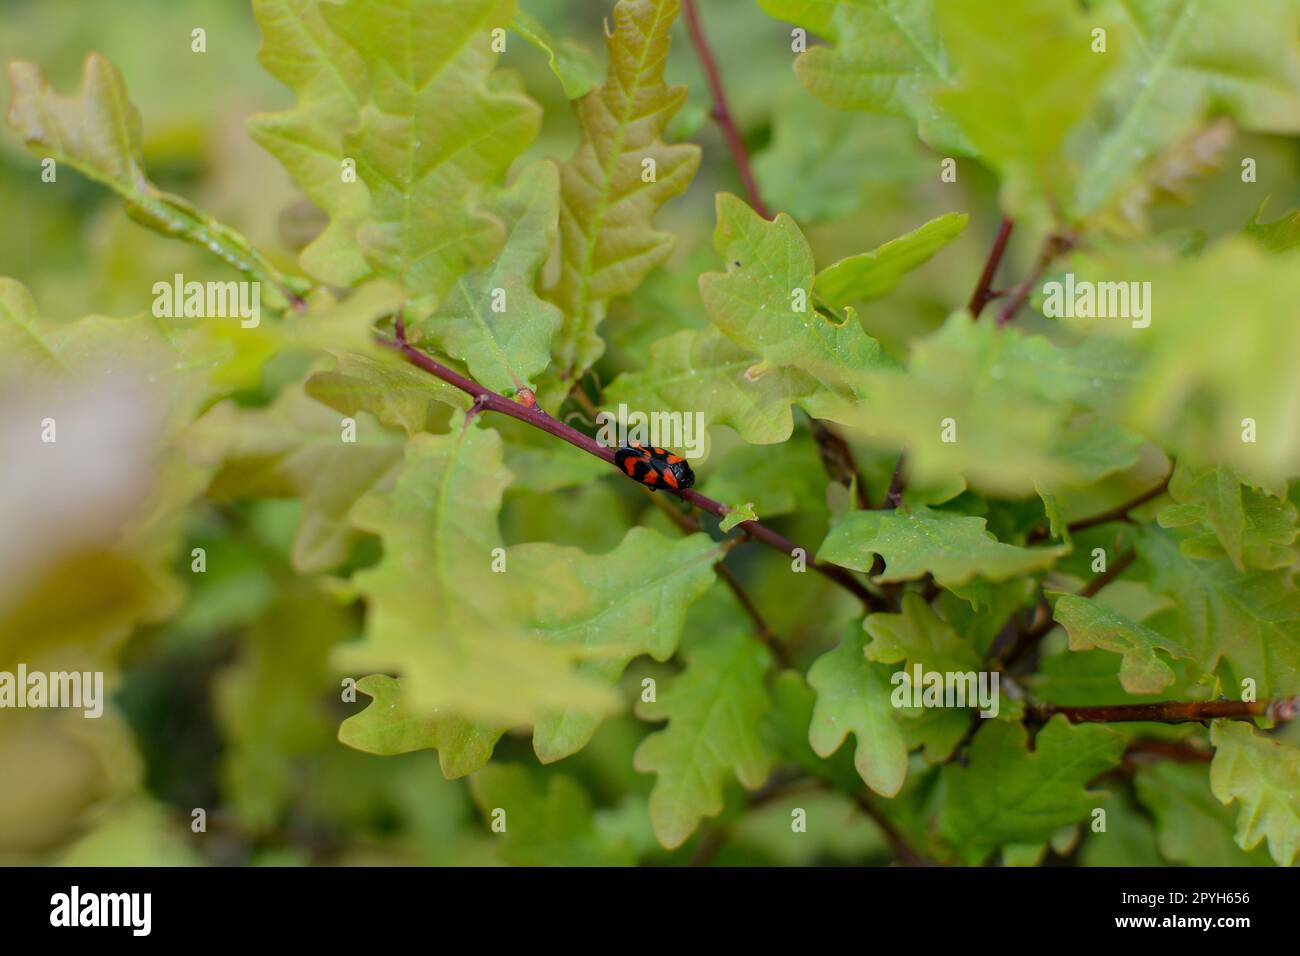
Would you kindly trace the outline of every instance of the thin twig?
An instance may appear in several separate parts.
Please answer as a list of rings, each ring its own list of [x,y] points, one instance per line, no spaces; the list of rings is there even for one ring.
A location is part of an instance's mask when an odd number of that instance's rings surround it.
[[[887,492],[881,506],[882,510],[890,510],[895,509],[901,504],[904,487],[904,475],[906,463],[906,451],[900,453],[899,457],[895,465]]]
[[[1043,722],[1058,714],[1065,716],[1071,723],[1092,722],[1146,722],[1169,723],[1201,722],[1216,719],[1249,719],[1267,717],[1279,722],[1291,719],[1300,708],[1300,696],[1253,702],[1226,700],[1197,702],[1165,701],[1150,703],[1077,707],[1048,704],[1029,705],[1026,709],[1027,716],[1036,722]]]
[[[694,0],[683,0],[682,7],[690,37],[710,87],[713,101],[712,117],[718,123],[744,186],[751,207],[766,219],[771,218],[758,190],[743,141],[735,125],[728,103],[720,71],[706,37]]]
[[[856,486],[856,496],[858,507],[864,511],[870,507],[866,489],[852,451],[846,440],[828,424],[817,419],[810,417],[810,426],[813,437],[818,445],[823,465],[828,475],[835,481],[847,487]]]
[[[1045,600],[1037,606],[1033,623],[1021,634],[1002,659],[999,669],[1008,669],[1019,661],[1049,633],[1057,626],[1049,606]],[[1135,562],[1137,555],[1135,550],[1130,549],[1117,556],[1104,573],[1098,575],[1076,593],[1080,597],[1091,598],[1115,580]]]
[[[1059,256],[1069,251],[1076,242],[1075,236],[1054,234],[1045,240],[1034,268],[1010,293],[1006,302],[997,317],[997,325],[1001,327],[1011,320],[1027,300],[1033,288],[1041,278],[1050,264]]]
[[[1003,218],[975,290],[968,304],[968,310],[973,317],[978,319],[984,307],[998,295],[992,291],[992,283],[999,265],[1005,252],[1014,223],[1010,218]]]
[[[914,849],[898,829],[875,804],[874,800],[863,792],[854,792],[850,795],[859,808],[871,819],[882,832],[889,843],[897,859],[906,866],[922,867],[936,865]]]
[[[1172,470],[1158,485],[1129,501],[1101,513],[1067,524],[1068,531],[1072,534],[1111,522],[1131,521],[1130,512],[1163,494],[1167,490],[1172,474]],[[1050,537],[1050,530],[1042,526],[1033,530],[1027,537],[1027,543],[1031,544]]]
[[[599,444],[596,440],[553,418],[538,407],[525,405],[501,395],[446,367],[408,342],[400,323],[395,326],[396,339],[379,338],[380,343],[396,350],[414,365],[475,398],[475,408],[481,411],[494,411],[514,418],[550,434],[610,464],[614,465],[614,450]],[[808,566],[855,595],[870,609],[882,609],[883,603],[843,567],[807,559],[810,552],[757,521],[748,520],[737,526],[747,538],[758,541],[790,557],[802,553]],[[663,490],[722,520],[730,512],[728,507],[693,490]]]

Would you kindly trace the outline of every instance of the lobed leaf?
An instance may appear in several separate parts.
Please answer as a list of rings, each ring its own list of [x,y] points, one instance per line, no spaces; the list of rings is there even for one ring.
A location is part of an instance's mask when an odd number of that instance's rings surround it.
[[[595,331],[604,318],[608,302],[635,289],[650,270],[670,256],[674,238],[653,228],[652,221],[661,205],[686,190],[700,162],[698,146],[665,143],[662,137],[669,121],[686,99],[685,88],[667,86],[663,77],[670,43],[669,30],[679,10],[679,0],[620,0],[614,10],[613,33],[608,42],[609,68],[605,84],[576,102],[582,141],[573,157],[561,167],[561,207],[559,224],[562,260],[559,280],[546,296],[564,312],[564,321],[552,351],[565,380],[574,382],[600,357],[605,346]],[[653,179],[646,180],[647,162],[653,163]]]

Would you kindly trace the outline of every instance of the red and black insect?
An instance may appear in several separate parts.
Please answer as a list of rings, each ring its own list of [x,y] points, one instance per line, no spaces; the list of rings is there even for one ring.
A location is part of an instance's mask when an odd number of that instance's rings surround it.
[[[683,458],[658,447],[648,447],[636,444],[628,444],[615,451],[615,463],[631,478],[654,490],[662,487],[677,491],[688,489],[693,486],[695,478],[693,471]]]

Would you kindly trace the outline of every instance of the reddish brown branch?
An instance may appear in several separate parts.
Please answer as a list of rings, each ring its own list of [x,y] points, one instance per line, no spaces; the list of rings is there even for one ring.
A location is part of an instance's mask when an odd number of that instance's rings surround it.
[[[475,398],[474,408],[479,411],[494,411],[519,420],[548,433],[612,465],[614,461],[614,449],[605,447],[592,438],[553,418],[539,407],[527,406],[501,395],[446,367],[408,342],[400,321],[395,326],[396,339],[380,339],[381,343],[401,353],[409,362]],[[835,582],[861,600],[868,608],[877,610],[884,607],[878,598],[844,568],[812,560],[810,552],[757,521],[744,521],[737,526],[746,537],[763,543],[789,557],[801,552],[808,566]],[[675,491],[664,489],[665,493],[675,494],[693,506],[722,520],[729,512],[728,507],[693,490]]]
[[[1089,583],[1079,590],[1078,596],[1088,598],[1095,596],[1098,592],[1115,580],[1135,562],[1137,556],[1135,550],[1129,549],[1116,557],[1106,571],[1092,579]]]
[[[1002,668],[1009,668],[1022,658],[1056,627],[1057,623],[1051,615],[1051,610],[1046,601],[1041,601],[1036,609],[1034,620],[1009,649],[1003,658]],[[1135,562],[1137,556],[1133,548],[1118,555],[1104,573],[1098,575],[1076,593],[1079,597],[1091,598],[1115,580]]]
[[[1026,713],[1035,721],[1044,721],[1057,714],[1064,715],[1071,723],[1094,722],[1147,722],[1172,723],[1201,722],[1214,719],[1248,719],[1266,717],[1276,721],[1290,720],[1300,709],[1300,696],[1255,702],[1224,700],[1199,702],[1163,701],[1154,703],[1074,707],[1049,704],[1030,705]]]
[[[978,319],[984,307],[998,295],[992,291],[992,283],[1004,254],[1014,225],[1010,218],[1003,218],[975,290],[968,305],[968,310],[974,318]]]
[[[871,819],[882,832],[899,862],[906,866],[918,867],[933,866],[934,864],[915,849],[911,845],[897,828],[876,805],[873,799],[865,793],[855,792],[851,796],[860,809]]]
[[[709,84],[713,101],[712,116],[720,128],[744,186],[751,207],[765,218],[771,218],[758,190],[745,147],[730,111],[720,71],[706,37],[694,0],[683,0],[682,5],[688,32]]]
[[[1068,524],[1068,531],[1072,534],[1111,522],[1130,521],[1130,512],[1165,493],[1172,475],[1172,470],[1158,485],[1131,500],[1106,511]],[[1027,536],[1027,543],[1034,543],[1045,539],[1050,536],[1050,529],[1039,527]]]
[[[828,424],[817,419],[810,419],[810,426],[812,434],[818,446],[824,469],[833,480],[847,487],[856,486],[856,498],[858,507],[864,511],[870,507],[864,482],[862,480],[852,450],[845,439]]]
[[[1028,299],[1034,286],[1039,282],[1049,265],[1058,257],[1072,249],[1076,241],[1074,236],[1053,234],[1045,240],[1034,268],[1010,293],[1006,302],[997,317],[997,326],[1002,326],[1011,320]]]
[[[884,510],[891,510],[896,508],[901,504],[904,485],[904,473],[906,465],[906,451],[900,453],[894,468],[886,494],[880,508]]]

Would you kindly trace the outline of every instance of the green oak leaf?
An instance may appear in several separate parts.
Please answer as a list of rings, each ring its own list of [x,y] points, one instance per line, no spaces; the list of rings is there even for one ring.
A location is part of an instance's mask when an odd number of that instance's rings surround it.
[[[820,513],[826,510],[826,475],[816,443],[808,431],[799,430],[787,441],[771,446],[741,445],[710,461],[710,475],[700,488],[702,492],[719,501],[752,501],[755,511],[768,517],[792,513]]]
[[[552,349],[564,379],[575,382],[603,352],[604,344],[597,334],[610,300],[633,291],[651,270],[670,256],[675,237],[653,229],[652,220],[662,204],[686,190],[699,164],[700,149],[692,144],[666,144],[662,138],[667,124],[686,99],[685,88],[668,86],[664,80],[671,26],[679,10],[679,0],[620,0],[614,10],[612,35],[608,41],[609,68],[606,83],[576,102],[576,113],[583,140],[572,158],[561,167],[560,239],[562,264],[558,281],[546,296],[564,312],[564,321]]]
[[[937,92],[951,82],[954,76],[935,23],[932,0],[882,0],[873,3],[860,0],[760,0],[760,6],[771,16],[790,21],[832,41],[834,46],[815,46],[801,54],[794,67],[802,85],[821,100],[837,108],[908,117],[916,122],[921,137],[937,149],[969,153],[969,146],[937,99]]]
[[[1241,572],[1249,566],[1266,569],[1290,567],[1296,560],[1295,548],[1297,508],[1289,502],[1245,484],[1230,466],[1193,467],[1180,460],[1174,471],[1169,486],[1169,493],[1176,503],[1164,509],[1156,516],[1162,527],[1203,527],[1203,532],[1183,539],[1180,544],[1184,553],[1192,557],[1214,559],[1226,554]]]
[[[529,585],[529,623],[534,634],[546,645],[577,649],[587,658],[578,665],[578,671],[602,682],[617,681],[633,657],[646,654],[662,662],[675,653],[689,605],[714,583],[713,565],[723,556],[720,546],[701,533],[672,541],[649,529],[633,527],[615,550],[604,554],[588,554],[579,549],[542,543],[516,545],[507,552],[508,576],[521,578]],[[551,763],[584,748],[599,725],[603,713],[574,707],[547,715],[534,728],[534,748],[542,763]]]
[[[1209,0],[1159,0],[1155,2],[1127,1],[1111,6],[1123,19],[1109,27],[1111,51],[1100,58],[1119,56],[1120,63],[1107,79],[1100,112],[1104,119],[1085,143],[1074,206],[1081,216],[1097,210],[1154,155],[1189,134],[1207,114],[1226,114],[1248,131],[1293,134],[1300,130],[1300,14],[1289,0],[1249,0],[1227,5]]]
[[[1233,812],[1215,799],[1211,791],[1209,766],[1162,761],[1139,769],[1134,778],[1134,784],[1139,800],[1155,816],[1157,844],[1160,852],[1170,863],[1197,866],[1227,866],[1268,865],[1268,854],[1261,848],[1247,855],[1233,841]]]
[[[826,758],[835,753],[851,732],[857,739],[854,762],[860,777],[873,791],[891,798],[899,792],[906,778],[908,761],[907,743],[896,719],[897,713],[891,701],[890,677],[892,669],[870,662],[864,654],[865,635],[855,625],[837,647],[818,658],[808,671],[808,683],[818,693],[808,732],[809,743],[819,756]]]
[[[1300,852],[1300,749],[1259,735],[1249,723],[1219,720],[1211,726],[1211,741],[1216,749],[1210,772],[1210,784],[1214,796],[1225,805],[1240,800],[1235,839],[1241,849],[1250,851],[1266,839],[1270,854],[1279,865],[1292,866]]]
[[[557,168],[550,161],[543,161],[526,168],[511,187],[500,194],[493,207],[507,227],[505,245],[490,266],[459,276],[432,316],[414,325],[417,341],[425,339],[451,357],[466,362],[472,377],[484,387],[509,394],[532,385],[534,379],[550,362],[550,341],[564,319],[558,308],[538,297],[534,290],[535,277],[548,256],[556,234],[559,193]]]
[[[972,642],[961,637],[954,628],[938,616],[926,601],[916,592],[907,592],[903,597],[900,613],[873,613],[865,619],[863,626],[871,640],[864,650],[868,660],[894,664],[920,664],[924,671],[957,672],[977,671],[981,669],[982,655]]]
[[[356,621],[348,608],[328,596],[313,578],[285,576],[277,581],[272,601],[234,648],[235,660],[217,673],[212,685],[213,710],[225,744],[220,764],[223,789],[240,819],[259,826],[273,826],[293,800],[300,759],[315,750],[329,748],[331,732],[328,723],[320,719],[321,699],[338,685],[328,663],[330,648],[356,634]],[[214,550],[207,574],[223,556]]]
[[[940,330],[913,343],[909,369],[881,368],[867,371],[860,389],[869,398],[854,410],[854,420],[869,442],[896,449],[907,447],[912,482],[946,486],[957,473],[978,489],[1007,494],[1032,493],[1036,484],[1049,488],[1093,481],[1136,463],[1140,439],[1111,422],[1110,412],[1135,378],[1135,362],[1127,348],[1100,338],[1066,349],[1041,336],[1026,335],[1013,327],[999,328],[992,322],[977,322],[964,310],[952,314]]]
[[[306,0],[258,0],[254,8],[264,32],[263,65],[297,94],[293,110],[254,117],[249,125],[254,138],[281,161],[313,202],[330,216],[330,225],[302,254],[303,265],[321,280],[337,285],[352,285],[369,272],[399,280],[417,302],[440,297],[463,272],[486,264],[501,247],[502,223],[481,208],[481,194],[497,182],[538,131],[541,111],[506,74],[494,74],[490,30],[511,24],[514,0],[372,0],[340,4]],[[344,175],[344,160],[355,163],[355,182]]]
[[[758,516],[754,510],[753,502],[748,502],[743,505],[730,506],[719,524],[719,530],[724,533],[728,532],[739,525],[747,521],[758,521]]]
[[[785,211],[806,227],[845,218],[866,206],[874,208],[876,197],[897,195],[929,175],[926,158],[930,155],[922,143],[903,129],[907,120],[882,118],[865,124],[857,113],[839,111],[794,89],[772,104],[770,144],[755,155],[753,169],[761,195],[771,208]]]
[[[540,643],[531,633],[522,596],[508,573],[493,573],[493,563],[505,553],[497,522],[502,493],[511,477],[502,464],[502,442],[495,432],[468,424],[458,412],[447,435],[416,435],[405,443],[405,460],[392,483],[360,500],[352,516],[358,527],[379,535],[385,552],[382,562],[354,576],[356,588],[369,604],[364,641],[337,649],[338,664],[354,671],[398,671],[409,706],[421,713],[438,711],[492,726],[533,723],[559,708],[571,707],[606,713],[618,704],[610,690],[572,670],[573,651]]]
[[[1274,252],[1287,252],[1300,246],[1300,210],[1292,210],[1277,219],[1266,222],[1260,221],[1268,200],[1264,201],[1256,212],[1251,222],[1247,224],[1244,231],[1268,250]]]
[[[516,477],[510,488],[512,492],[547,492],[590,485],[595,479],[609,474],[609,464],[566,443],[556,441],[552,436],[523,423],[502,418],[495,424],[505,443],[505,464]]]
[[[563,775],[549,776],[544,783],[533,776],[526,767],[515,765],[493,765],[482,770],[469,780],[471,794],[488,824],[504,819],[500,848],[501,857],[509,864],[521,866],[597,866],[630,865],[636,861],[631,846],[599,827],[587,790],[573,778]]]
[[[1174,672],[1156,652],[1163,652],[1172,658],[1191,659],[1192,653],[1179,642],[1137,622],[1093,599],[1067,594],[1059,597],[1054,604],[1053,617],[1068,633],[1070,650],[1078,651],[1101,649],[1122,655],[1119,679],[1125,690],[1132,694],[1157,694],[1175,680]]]
[[[1137,372],[1124,387],[1116,420],[1174,451],[1182,451],[1200,461],[1231,465],[1245,482],[1277,492],[1282,482],[1300,472],[1300,379],[1290,358],[1300,350],[1300,326],[1271,319],[1286,312],[1300,296],[1300,251],[1272,253],[1247,236],[1234,235],[1210,245],[1198,255],[1175,257],[1159,252],[1118,256],[1078,256],[1071,267],[1076,276],[1092,281],[1120,280],[1150,282],[1146,327],[1134,328],[1129,320],[1109,318],[1063,320],[1091,334],[1091,341],[1105,337],[1134,351]]]
[[[750,380],[790,369],[812,379],[817,388],[800,402],[811,416],[853,422],[858,405],[866,400],[864,389],[867,371],[887,363],[877,342],[868,336],[852,315],[839,326],[815,310],[813,298],[814,264],[811,248],[794,220],[781,213],[772,222],[764,219],[736,197],[722,192],[717,198],[717,224],[713,243],[726,264],[726,273],[708,273],[700,276],[700,292],[713,325],[739,346],[763,360],[745,374]]]
[[[1136,543],[1139,556],[1150,571],[1151,587],[1175,600],[1179,631],[1204,673],[1213,673],[1223,661],[1231,666],[1230,682],[1237,687],[1242,679],[1251,678],[1261,696],[1300,691],[1300,594],[1287,570],[1237,570],[1227,558],[1210,561],[1189,558],[1181,551],[1176,534],[1146,525]]]
[[[939,833],[951,844],[964,864],[978,865],[1000,846],[1010,843],[1036,843],[1047,839],[1059,828],[1083,819],[1104,800],[1104,794],[1086,789],[1090,780],[1118,764],[1124,749],[1124,736],[1098,724],[1072,725],[1061,715],[1051,718],[1038,734],[1030,751],[1025,727],[1002,720],[987,720],[972,739],[967,766],[948,764],[942,770],[943,797],[939,813]]]
[[[357,680],[357,689],[373,699],[366,709],[344,720],[338,730],[338,742],[364,752],[388,756],[426,749],[436,749],[443,774],[449,779],[459,778],[478,770],[487,763],[504,728],[475,723],[452,715],[415,712],[407,705],[402,692],[402,682],[386,675],[374,674]]]
[[[908,273],[926,262],[964,231],[970,216],[960,213],[948,213],[883,244],[872,251],[844,258],[820,271],[814,280],[814,290],[821,299],[833,307],[843,307],[855,302],[870,302],[887,296]]]
[[[542,23],[522,9],[516,9],[513,30],[548,57],[550,69],[561,82],[566,97],[571,100],[580,98],[599,85],[602,71],[596,57],[584,46],[568,39],[556,41]]]
[[[302,572],[325,571],[346,560],[359,533],[352,519],[352,508],[375,488],[390,485],[403,461],[403,442],[364,414],[355,420],[355,440],[345,440],[342,416],[296,390],[288,389],[268,408],[247,410],[227,401],[213,408],[187,432],[186,442],[196,453],[220,463],[207,494],[219,500],[261,497],[301,498],[304,515],[294,540],[293,563]]]
[[[936,96],[955,120],[981,160],[997,171],[1002,181],[1004,206],[1018,214],[1047,205],[1054,210],[1068,197],[1074,167],[1063,155],[1067,134],[1088,114],[1109,59],[1090,50],[1090,29],[1094,22],[1081,14],[1071,0],[940,0],[937,8],[940,30],[957,82]]]
[[[342,414],[352,416],[359,412],[371,414],[383,424],[400,428],[409,435],[432,430],[437,425],[445,422],[450,409],[467,410],[473,400],[465,393],[417,368],[395,353],[374,356],[361,353],[332,350],[333,367],[313,373],[303,386],[308,395]]]
[[[132,219],[166,236],[178,238],[220,255],[230,266],[256,280],[266,280],[262,293],[276,309],[288,304],[288,294],[304,293],[306,284],[283,276],[237,232],[209,217],[180,196],[159,190],[148,178],[143,163],[142,124],[138,110],[130,100],[122,76],[111,62],[94,52],[84,61],[81,91],[75,98],[58,97],[37,65],[17,60],[8,65],[14,94],[7,118],[35,154],[66,164],[121,196]]]
[[[861,571],[870,571],[877,554],[885,560],[885,568],[878,580],[886,582],[909,580],[931,572],[938,583],[946,587],[964,584],[978,575],[991,581],[1000,581],[1049,568],[1068,550],[1062,547],[1026,548],[999,542],[986,528],[986,519],[920,507],[904,510],[850,512],[834,525],[819,549],[818,559]]]
[[[620,374],[606,390],[607,405],[659,411],[702,412],[708,425],[729,425],[748,442],[768,445],[785,441],[793,431],[792,405],[815,392],[818,384],[809,376],[793,368],[759,368],[761,360],[712,328],[700,331],[684,330],[662,338],[652,344],[645,370]]]
[[[650,799],[651,818],[659,843],[670,849],[682,845],[695,831],[703,818],[718,814],[723,808],[723,784],[732,773],[749,789],[756,789],[768,778],[772,757],[761,735],[762,721],[772,704],[764,682],[771,655],[754,637],[738,627],[719,630],[688,654],[685,670],[646,712],[653,717],[668,717],[667,727],[648,736],[636,751],[634,765],[639,771],[658,775]]]

